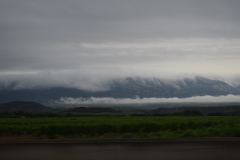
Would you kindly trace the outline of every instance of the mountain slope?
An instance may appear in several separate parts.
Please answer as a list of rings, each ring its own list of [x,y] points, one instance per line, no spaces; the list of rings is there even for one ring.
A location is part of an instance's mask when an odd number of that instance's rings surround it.
[[[75,108],[63,111],[65,112],[69,112],[84,113],[115,113],[119,111],[114,110],[111,108],[94,107],[93,107],[75,107]]]
[[[107,84],[111,90],[94,92],[89,91],[70,88],[57,87],[53,88],[41,89],[33,89],[11,90],[0,90],[0,103],[4,103],[12,101],[32,101],[47,104],[45,103],[50,103],[60,99],[62,97],[69,97],[76,98],[81,97],[86,98],[91,97],[102,97],[125,98],[134,98],[137,96],[141,98],[148,98],[152,97],[167,98],[176,97],[183,98],[195,96],[202,96],[206,95],[215,96],[226,95],[231,94],[236,95],[240,95],[240,87],[234,87],[222,81],[218,80],[213,80],[202,77],[196,77],[191,79],[187,78],[179,80],[168,80],[170,81],[154,78],[141,78],[137,77],[133,78],[129,77],[124,79],[117,79],[109,81]]]
[[[15,101],[13,102],[2,104],[0,104],[0,112],[8,111],[9,112],[18,112],[22,111],[20,112],[37,113],[47,113],[54,112],[54,110],[50,108],[35,102],[29,102],[19,101]]]
[[[154,114],[158,114],[162,115],[167,114],[181,113],[185,111],[189,111],[192,110],[201,112],[203,115],[207,115],[213,113],[219,113],[227,115],[240,115],[240,106],[231,106],[213,107],[209,106],[207,107],[185,107],[167,108],[160,108],[150,111]]]
[[[112,95],[114,95],[117,97],[128,98],[124,96],[127,95],[130,97],[136,95],[137,95],[142,98],[145,97],[161,97],[165,98],[176,97],[182,98],[196,96],[210,95],[215,96],[233,94],[239,95],[240,94],[240,90],[239,88],[235,88],[222,81],[216,80],[212,80],[202,77],[197,77],[194,79],[188,79],[186,78],[180,81],[181,80],[171,81],[164,81],[160,79],[142,79],[138,78],[134,79],[132,78],[128,78],[121,82],[117,81],[112,83],[112,90],[110,91]]]

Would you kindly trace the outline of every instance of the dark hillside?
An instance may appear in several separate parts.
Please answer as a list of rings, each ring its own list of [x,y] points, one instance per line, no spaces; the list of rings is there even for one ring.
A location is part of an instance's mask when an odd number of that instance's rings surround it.
[[[114,113],[119,112],[110,108],[93,107],[77,107],[69,110],[67,110],[67,112],[71,112],[84,113]]]
[[[201,112],[204,115],[212,114],[214,113],[218,113],[226,115],[240,115],[240,106],[225,106],[221,107],[185,107],[167,108],[159,108],[152,111],[153,114],[161,114],[159,115],[169,114],[182,113],[186,111],[192,110]]]
[[[80,97],[85,98],[96,97],[129,98],[136,98],[136,96],[140,98],[150,98],[154,97],[159,98],[170,98],[175,97],[182,98],[208,95],[209,96],[225,96],[230,94],[233,95],[240,95],[240,87],[235,87],[231,86],[223,81],[217,80],[212,80],[207,78],[201,77],[196,77],[191,79],[187,78],[180,80],[170,80],[168,81],[160,79],[154,78],[150,79],[146,78],[134,77],[129,77],[121,79],[111,80],[105,84],[109,90],[101,91],[89,91],[73,88],[68,88],[60,87],[40,89],[21,89],[17,90],[13,89],[0,89],[0,103],[5,103],[13,101],[31,101],[40,103],[44,104],[48,104],[52,102],[59,101],[63,97],[79,98]]]
[[[17,101],[12,102],[3,104],[0,104],[0,112],[6,112],[4,111],[11,112],[20,112],[37,113],[49,113],[54,112],[54,110],[41,104],[34,102]]]

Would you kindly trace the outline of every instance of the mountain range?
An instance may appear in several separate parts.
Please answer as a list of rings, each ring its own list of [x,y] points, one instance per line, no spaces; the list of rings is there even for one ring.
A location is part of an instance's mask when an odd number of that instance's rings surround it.
[[[6,112],[4,111],[11,112],[22,112],[35,113],[33,114],[40,113],[48,113],[55,112],[54,109],[51,108],[35,102],[30,102],[18,101],[14,101],[12,102],[1,104],[0,105],[0,112]]]
[[[64,108],[66,109],[60,108],[53,108],[45,106],[39,103],[33,102],[18,101],[14,101],[12,102],[0,104],[0,114],[4,115],[6,112],[14,114],[22,112],[20,113],[24,115],[26,115],[23,113],[36,114],[45,114],[45,116],[47,116],[55,114],[55,116],[63,116],[63,115],[68,113],[70,115],[69,113],[82,114],[90,114],[90,115],[98,113],[102,113],[112,115],[110,114],[116,113],[120,115],[121,114],[125,114],[129,115],[130,114],[143,116],[146,115],[152,115],[156,116],[171,115],[177,114],[181,115],[181,113],[190,113],[191,115],[197,113],[197,115],[210,115],[240,115],[240,107],[238,103],[238,105],[226,106],[222,106],[216,107],[216,106],[194,107],[170,107],[164,108],[158,107],[154,109],[152,108],[146,108],[144,109],[132,107],[128,107],[128,111],[123,107],[115,108],[117,107],[108,107],[110,108],[102,107],[81,107],[81,106],[70,108]]]
[[[16,89],[0,89],[0,103],[5,103],[13,101],[31,101],[46,104],[57,101],[62,97],[67,97],[76,98],[80,97],[84,98],[93,97],[101,97],[124,98],[134,98],[137,96],[140,98],[149,98],[153,97],[164,98],[169,98],[174,97],[183,98],[197,96],[203,96],[207,95],[214,96],[218,96],[231,94],[236,95],[240,95],[240,86],[232,86],[225,82],[220,80],[214,80],[203,77],[199,77],[192,78],[185,78],[181,80],[164,80],[156,78],[151,78],[130,77],[122,79],[118,79],[112,80],[107,82],[108,90],[104,91],[90,91],[73,88],[56,87],[50,88]]]

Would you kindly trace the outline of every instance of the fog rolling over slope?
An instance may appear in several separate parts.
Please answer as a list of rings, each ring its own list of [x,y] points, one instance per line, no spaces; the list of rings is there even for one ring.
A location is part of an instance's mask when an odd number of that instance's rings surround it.
[[[18,89],[14,88],[19,84],[14,84],[8,88],[0,89],[0,95],[1,97],[0,102],[4,103],[17,100],[28,101],[33,101],[46,104],[117,104],[125,104],[148,103],[176,103],[187,102],[185,103],[204,102],[209,103],[240,102],[239,98],[240,96],[240,87],[230,85],[223,81],[210,79],[198,76],[194,78],[186,78],[175,80],[170,80],[155,78],[150,78],[130,77],[105,81],[103,85],[106,89],[97,91],[67,87],[30,88],[24,89]]]

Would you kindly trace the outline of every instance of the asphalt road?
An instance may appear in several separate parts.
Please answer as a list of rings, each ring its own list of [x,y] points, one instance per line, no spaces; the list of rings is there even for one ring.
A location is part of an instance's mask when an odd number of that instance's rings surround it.
[[[149,140],[90,140],[84,141],[66,140],[68,141],[60,140],[40,140],[18,141],[0,141],[0,159],[3,160],[49,160],[95,160],[144,160],[208,160],[240,160],[240,138],[204,138],[202,139],[191,139]]]

